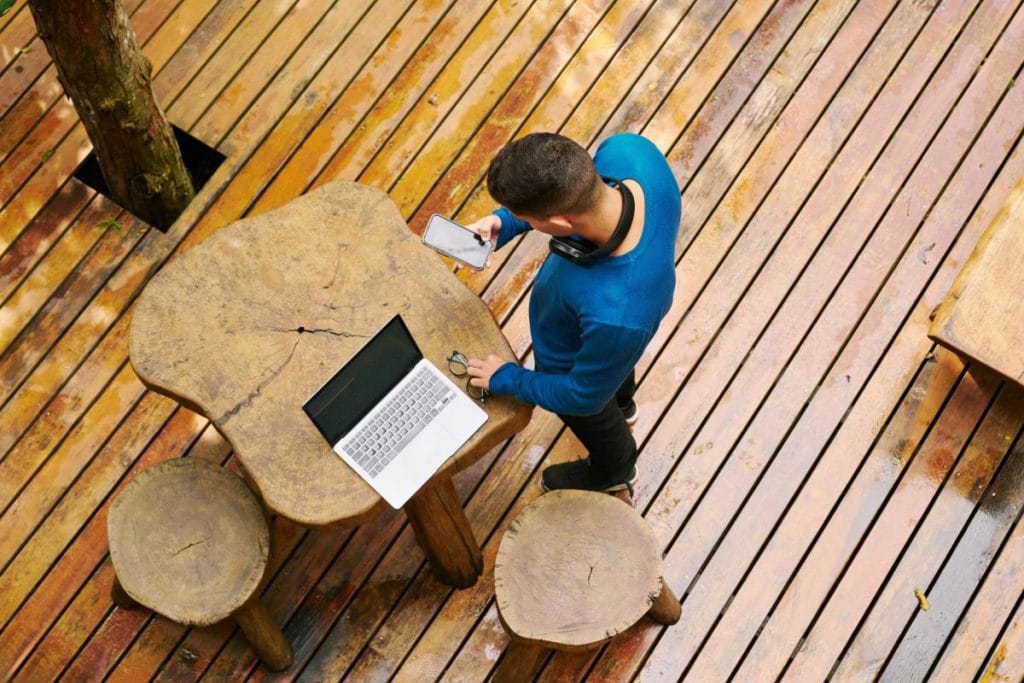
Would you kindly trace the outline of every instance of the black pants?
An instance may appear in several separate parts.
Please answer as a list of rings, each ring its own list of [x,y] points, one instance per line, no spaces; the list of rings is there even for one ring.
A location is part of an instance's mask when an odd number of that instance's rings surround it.
[[[585,416],[558,415],[582,443],[589,453],[591,465],[609,477],[617,479],[629,476],[637,459],[637,446],[623,414],[623,409],[629,405],[635,392],[635,371],[631,371],[612,399],[597,414]]]

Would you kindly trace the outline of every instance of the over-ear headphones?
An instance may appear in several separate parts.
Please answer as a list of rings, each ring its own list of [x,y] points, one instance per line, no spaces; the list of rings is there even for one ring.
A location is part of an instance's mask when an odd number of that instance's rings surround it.
[[[623,204],[619,220],[612,234],[607,242],[599,247],[589,240],[554,237],[549,240],[549,251],[577,265],[588,266],[613,252],[621,245],[628,233],[632,223],[634,214],[634,198],[628,187],[617,179],[602,176],[602,180],[620,191]]]

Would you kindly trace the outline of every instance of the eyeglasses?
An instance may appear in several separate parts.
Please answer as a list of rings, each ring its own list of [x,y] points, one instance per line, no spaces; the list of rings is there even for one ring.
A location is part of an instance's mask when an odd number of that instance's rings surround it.
[[[447,358],[449,371],[454,375],[460,377],[468,375],[468,359],[461,353],[456,350]],[[472,378],[467,378],[466,386],[466,390],[469,395],[481,403],[485,403],[489,393],[486,389],[472,385],[469,380]]]

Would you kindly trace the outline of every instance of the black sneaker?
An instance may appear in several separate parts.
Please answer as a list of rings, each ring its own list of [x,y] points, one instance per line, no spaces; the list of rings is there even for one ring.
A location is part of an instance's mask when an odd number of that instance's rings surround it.
[[[635,401],[631,400],[626,406],[619,406],[622,412],[626,422],[629,427],[633,427],[637,422],[639,415],[639,410]]]
[[[589,459],[583,459],[549,466],[542,471],[541,487],[546,491],[565,489],[585,490],[610,493],[627,489],[632,498],[633,488],[637,479],[637,469],[635,464],[625,482],[621,479],[613,480],[591,467]]]

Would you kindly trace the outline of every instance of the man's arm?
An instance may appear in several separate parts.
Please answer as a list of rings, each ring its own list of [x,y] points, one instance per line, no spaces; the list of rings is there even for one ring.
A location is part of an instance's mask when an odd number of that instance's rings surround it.
[[[556,374],[527,370],[514,363],[505,363],[499,367],[489,359],[482,361],[471,361],[470,374],[479,379],[473,381],[476,386],[488,386],[491,392],[510,394],[523,401],[537,405],[556,414],[573,415],[592,415],[600,411],[611,398],[639,359],[650,338],[646,331],[598,324],[585,330],[582,347],[575,360],[573,368],[567,374]]]

